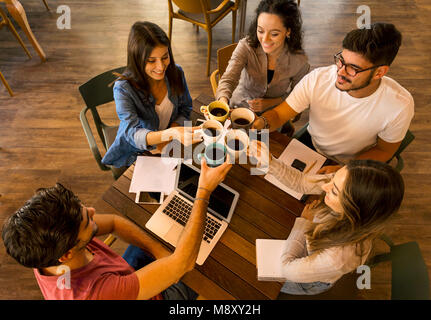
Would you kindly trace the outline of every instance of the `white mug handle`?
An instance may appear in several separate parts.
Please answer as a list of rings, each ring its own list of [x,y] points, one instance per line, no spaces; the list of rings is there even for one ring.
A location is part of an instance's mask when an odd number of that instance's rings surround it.
[[[193,135],[195,139],[203,139],[203,129],[201,128],[202,129],[198,129],[194,131],[193,130]]]

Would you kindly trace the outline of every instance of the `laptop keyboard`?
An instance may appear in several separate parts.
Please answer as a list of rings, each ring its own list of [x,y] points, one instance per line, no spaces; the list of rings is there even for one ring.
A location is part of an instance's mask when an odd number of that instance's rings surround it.
[[[192,205],[175,195],[168,204],[163,210],[164,213],[182,225],[185,226],[188,220],[192,210]],[[206,218],[206,224],[203,237],[203,240],[209,243],[214,237],[217,232],[221,226],[221,223],[208,216]]]

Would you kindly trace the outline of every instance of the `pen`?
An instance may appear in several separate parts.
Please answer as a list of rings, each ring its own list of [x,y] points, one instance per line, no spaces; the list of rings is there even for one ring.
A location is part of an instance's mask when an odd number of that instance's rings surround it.
[[[309,172],[314,166],[316,164],[317,160],[315,160],[309,167],[308,169],[304,171],[305,174]]]

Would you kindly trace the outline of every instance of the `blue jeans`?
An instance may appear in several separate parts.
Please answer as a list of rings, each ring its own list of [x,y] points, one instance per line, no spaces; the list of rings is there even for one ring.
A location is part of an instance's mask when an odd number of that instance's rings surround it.
[[[136,270],[138,270],[155,260],[143,250],[133,245],[129,245],[122,257],[131,266]],[[162,292],[162,295],[165,300],[196,300],[198,294],[184,284],[181,281],[172,285]]]
[[[280,291],[287,294],[296,295],[316,295],[324,292],[330,289],[333,285],[333,283],[327,283],[316,281],[318,282],[304,283],[298,283],[294,282],[286,281]]]

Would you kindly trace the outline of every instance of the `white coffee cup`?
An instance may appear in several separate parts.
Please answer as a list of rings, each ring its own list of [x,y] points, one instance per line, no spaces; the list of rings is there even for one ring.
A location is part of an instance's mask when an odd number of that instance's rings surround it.
[[[248,146],[249,142],[249,138],[245,130],[241,129],[234,129],[228,131],[225,136],[224,140],[227,150],[233,159],[234,158],[235,160],[239,159],[239,163],[247,163],[247,153],[246,153]]]
[[[212,143],[214,143],[221,139],[224,130],[223,126],[219,121],[215,120],[207,120],[201,125],[201,129],[195,130],[194,133],[197,137],[202,137],[204,142],[205,146],[207,146]]]
[[[249,109],[245,108],[236,108],[231,112],[230,117],[232,124],[232,128],[235,129],[249,129],[252,125],[255,119],[255,115],[254,112]],[[246,123],[241,123],[235,122],[239,120],[238,119],[245,122]]]

